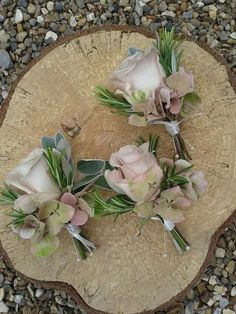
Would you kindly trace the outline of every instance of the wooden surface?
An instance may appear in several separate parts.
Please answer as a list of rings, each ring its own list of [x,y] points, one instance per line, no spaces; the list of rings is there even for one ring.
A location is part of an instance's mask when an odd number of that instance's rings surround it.
[[[90,221],[85,228],[87,236],[99,247],[92,257],[78,264],[71,240],[65,232],[60,235],[61,243],[58,252],[46,259],[41,259],[31,256],[28,242],[19,240],[5,226],[9,219],[4,214],[8,209],[1,209],[0,230],[0,238],[4,249],[15,269],[27,276],[36,280],[62,282],[72,286],[88,305],[88,312],[93,309],[110,313],[136,313],[162,307],[193,283],[208,258],[209,250],[213,235],[233,213],[236,203],[236,160],[235,151],[236,143],[235,131],[236,111],[235,94],[229,80],[225,67],[216,60],[213,56],[193,42],[185,41],[183,62],[186,68],[193,70],[197,93],[201,96],[203,104],[203,116],[183,122],[182,133],[194,147],[192,154],[195,167],[204,171],[209,187],[208,193],[192,207],[185,211],[186,220],[179,225],[179,229],[192,245],[192,251],[180,257],[167,237],[167,258],[163,257],[163,230],[157,222],[150,222],[144,229],[143,235],[138,237],[138,222],[135,215],[121,215],[114,224],[112,217]],[[159,156],[172,156],[173,151],[171,141],[162,126],[139,128],[127,125],[127,118],[112,114],[109,109],[101,107],[95,100],[93,89],[98,84],[104,84],[111,73],[127,54],[128,47],[146,48],[150,46],[154,40],[134,31],[105,30],[85,33],[58,45],[32,66],[19,82],[9,100],[9,107],[0,131],[0,180],[4,179],[5,174],[33,149],[38,146],[41,135],[52,135],[61,128],[61,123],[71,126],[76,122],[81,128],[81,133],[71,140],[75,161],[79,158],[108,158],[111,153],[123,145],[134,143],[139,135],[147,136],[151,132],[161,135]]]

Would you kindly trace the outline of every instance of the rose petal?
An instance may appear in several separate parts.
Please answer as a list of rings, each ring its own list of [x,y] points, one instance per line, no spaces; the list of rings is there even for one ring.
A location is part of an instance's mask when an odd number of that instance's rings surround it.
[[[198,195],[199,196],[205,193],[207,189],[208,185],[204,178],[204,176],[203,172],[199,171],[198,171],[194,173],[193,173],[190,178],[193,185],[193,187],[195,191]]]
[[[35,232],[35,228],[24,228],[24,227],[20,229],[19,232],[19,236],[23,239],[29,239],[33,236]]]
[[[71,223],[76,226],[83,225],[87,222],[88,218],[88,213],[87,213],[84,211],[77,209],[74,214],[71,220]]]
[[[123,176],[121,171],[116,169],[114,170],[106,170],[104,174],[106,180],[108,184],[112,189],[113,190],[119,194],[124,194],[124,191],[119,187],[119,183],[123,181]]]
[[[183,71],[185,70],[181,70],[167,77],[166,82],[169,88],[174,89],[172,90],[178,91],[180,97],[181,97],[193,91],[193,78],[192,73],[187,73]]]
[[[180,112],[181,106],[180,98],[173,98],[171,101],[170,107],[170,111],[171,113],[176,115],[177,114]]]

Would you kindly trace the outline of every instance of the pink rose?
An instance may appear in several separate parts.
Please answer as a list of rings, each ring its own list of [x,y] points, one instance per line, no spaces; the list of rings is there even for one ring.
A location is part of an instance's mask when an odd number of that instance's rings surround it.
[[[134,145],[128,145],[123,147],[118,151],[112,154],[110,158],[110,163],[115,169],[105,171],[105,177],[108,183],[113,190],[120,194],[125,194],[136,203],[142,203],[148,201],[153,200],[159,192],[160,184],[163,174],[161,168],[158,166],[157,161],[153,154],[149,152],[149,143],[145,143],[138,147]]]

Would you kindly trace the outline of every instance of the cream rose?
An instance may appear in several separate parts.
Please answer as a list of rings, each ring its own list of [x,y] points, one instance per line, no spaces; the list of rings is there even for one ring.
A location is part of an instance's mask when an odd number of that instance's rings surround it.
[[[12,188],[24,193],[31,194],[36,192],[43,193],[47,193],[59,195],[60,191],[59,187],[50,175],[47,163],[43,155],[43,150],[39,148],[36,148],[24,159],[10,172],[8,174],[6,178],[5,183]]]

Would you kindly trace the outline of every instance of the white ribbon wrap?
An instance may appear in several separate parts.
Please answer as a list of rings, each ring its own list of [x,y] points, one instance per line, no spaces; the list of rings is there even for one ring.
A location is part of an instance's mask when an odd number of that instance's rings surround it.
[[[72,237],[73,237],[80,241],[91,254],[96,248],[94,244],[81,236],[80,233],[81,232],[80,228],[77,227],[72,224],[66,224],[65,226],[68,231]]]
[[[150,124],[164,125],[167,131],[170,135],[174,137],[176,135],[180,132],[179,123],[179,122],[174,120],[169,122],[167,121],[162,121],[154,120],[156,121],[152,121],[148,124]]]
[[[175,228],[175,227],[174,223],[169,220],[162,218],[163,219],[158,218],[160,217],[155,216],[151,217],[152,220],[156,220],[161,221],[163,225],[165,230],[169,232]]]

